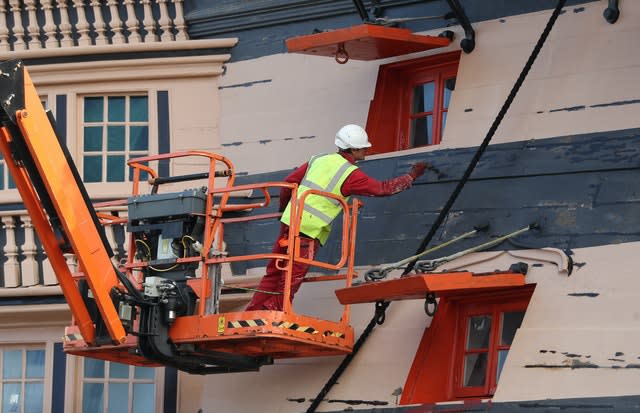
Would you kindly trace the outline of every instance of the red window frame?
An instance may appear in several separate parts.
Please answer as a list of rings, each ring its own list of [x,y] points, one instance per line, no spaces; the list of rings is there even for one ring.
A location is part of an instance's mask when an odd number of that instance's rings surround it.
[[[410,136],[411,120],[421,116],[433,115],[433,125],[431,133],[432,145],[441,143],[443,129],[442,116],[448,112],[448,108],[443,108],[445,81],[456,77],[460,55],[459,51],[448,53],[384,65],[380,66],[374,98],[370,106],[366,128],[373,146],[369,153],[383,153],[411,148]],[[412,114],[413,91],[415,87],[431,81],[435,83],[433,111]]]
[[[511,346],[499,344],[503,327],[503,313],[525,311],[529,300],[521,298],[506,303],[500,302],[471,303],[462,305],[459,321],[458,333],[460,338],[457,342],[455,365],[454,394],[456,398],[479,397],[489,397],[494,394],[497,386],[497,372],[499,351],[509,350]],[[484,348],[467,349],[466,344],[470,317],[491,315],[491,326],[488,346]],[[463,386],[464,381],[465,356],[469,354],[479,354],[486,353],[487,357],[484,386]]]
[[[438,309],[429,327],[426,328],[404,386],[400,402],[401,405],[424,403],[431,403],[493,397],[496,387],[497,351],[511,346],[494,346],[495,355],[489,358],[487,364],[488,378],[483,386],[463,388],[465,343],[467,331],[467,321],[469,316],[480,314],[498,314],[503,312],[524,311],[525,312],[536,285],[525,285],[525,286],[443,298],[440,299]],[[499,334],[499,329],[492,329],[492,337]]]

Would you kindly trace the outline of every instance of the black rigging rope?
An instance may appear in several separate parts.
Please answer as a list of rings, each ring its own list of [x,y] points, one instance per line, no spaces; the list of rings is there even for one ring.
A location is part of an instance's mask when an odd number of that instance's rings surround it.
[[[482,143],[475,154],[461,179],[418,249],[416,255],[424,251],[445,218],[453,204],[475,168],[480,158],[486,149],[523,83],[545,42],[565,4],[567,0],[559,0],[547,24],[500,111],[496,117]],[[351,353],[346,356],[308,408],[306,413],[313,413],[340,376],[346,369],[377,324],[384,322],[384,313],[390,302],[377,302],[376,307],[376,313],[356,342]],[[409,273],[415,264],[415,259],[405,269],[403,276]]]
[[[480,158],[486,149],[507,112],[530,70],[545,42],[566,1],[567,0],[559,0],[545,28],[507,98],[491,126],[486,136],[476,152],[458,184],[444,206],[430,230],[421,243],[416,252],[418,254],[425,250],[428,245],[448,214],[451,208],[476,166]],[[413,260],[404,270],[403,275],[408,274],[414,267],[416,260]]]

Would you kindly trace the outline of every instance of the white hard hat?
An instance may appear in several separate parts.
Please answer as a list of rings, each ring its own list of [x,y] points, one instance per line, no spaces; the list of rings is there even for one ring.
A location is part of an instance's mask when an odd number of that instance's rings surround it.
[[[356,149],[367,148],[372,146],[368,139],[368,136],[365,130],[360,126],[352,124],[349,124],[344,126],[336,133],[335,145],[342,149]]]

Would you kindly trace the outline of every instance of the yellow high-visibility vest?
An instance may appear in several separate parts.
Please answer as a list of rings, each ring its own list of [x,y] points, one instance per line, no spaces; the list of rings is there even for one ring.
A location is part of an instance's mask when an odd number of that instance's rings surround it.
[[[351,163],[338,153],[322,155],[314,157],[309,161],[306,173],[298,187],[298,199],[307,190],[314,189],[332,193],[346,199],[340,191],[342,184],[346,179],[357,167]],[[333,221],[342,210],[339,200],[313,194],[306,197],[299,231],[312,238],[317,238],[323,246],[331,231],[331,225]],[[290,214],[291,200],[282,215],[281,222],[290,225]]]

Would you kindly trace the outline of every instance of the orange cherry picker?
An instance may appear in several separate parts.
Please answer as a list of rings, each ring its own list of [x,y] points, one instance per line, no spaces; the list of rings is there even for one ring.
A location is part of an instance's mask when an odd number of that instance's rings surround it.
[[[297,185],[280,182],[234,186],[235,172],[231,161],[215,153],[195,151],[149,156],[128,161],[133,173],[133,191],[129,198],[111,203],[127,206],[127,218],[98,214],[92,204],[66,147],[57,137],[53,116],[43,108],[28,72],[20,60],[0,64],[0,150],[53,268],[73,316],[72,323],[65,331],[65,351],[72,354],[136,365],[171,366],[190,373],[203,374],[256,370],[278,358],[285,358],[348,354],[353,348],[353,331],[349,324],[349,305],[345,305],[339,321],[330,321],[296,313],[290,303],[291,269],[294,261],[305,262],[317,267],[334,270],[346,269],[346,273],[320,279],[344,279],[348,288],[354,275],[353,264],[358,201],[349,205],[332,194],[308,190],[291,210],[290,244],[286,254],[265,253],[242,256],[228,256],[222,252],[224,227],[240,221],[276,218],[279,214],[254,212],[270,204],[269,188],[290,187],[296,200]],[[221,266],[226,263],[272,258],[287,271],[283,311],[219,312],[220,292],[222,288]],[[308,196],[329,196],[339,201],[343,209],[342,258],[336,263],[307,260],[299,256],[299,212]],[[104,224],[127,224],[127,259],[114,264],[112,250],[105,235]],[[154,166],[181,158],[191,158],[206,166],[204,172],[173,176],[160,176]],[[263,202],[244,204],[229,203],[232,193],[249,190],[263,192]],[[77,258],[79,271],[72,272],[63,256],[70,252]],[[206,184],[200,188],[175,191],[177,185],[185,182]],[[229,214],[252,210],[251,214]]]

